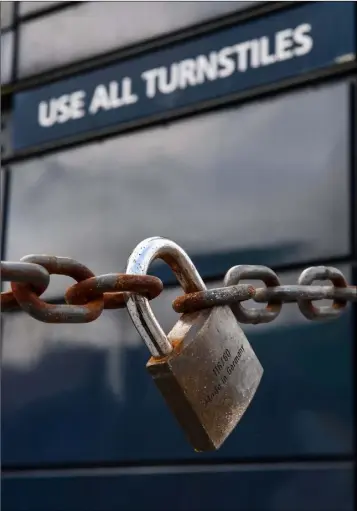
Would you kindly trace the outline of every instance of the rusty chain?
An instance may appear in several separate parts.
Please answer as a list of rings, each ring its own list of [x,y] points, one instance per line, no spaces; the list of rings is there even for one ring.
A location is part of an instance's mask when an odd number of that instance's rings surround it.
[[[96,276],[84,265],[71,258],[42,255],[29,255],[16,262],[1,261],[1,281],[10,281],[12,290],[1,293],[1,312],[22,309],[37,320],[48,323],[86,323],[97,319],[104,309],[116,309],[125,307],[125,293],[139,293],[150,299],[156,298],[163,291],[163,283],[159,278],[147,275],[143,276],[115,273]],[[239,322],[255,324],[272,322],[278,315],[284,303],[292,303],[296,302],[302,314],[309,320],[336,318],[343,312],[349,302],[357,302],[357,287],[348,285],[344,276],[337,268],[323,266],[311,267],[302,272],[296,285],[281,285],[278,276],[269,267],[241,265],[231,268],[226,274],[223,287],[194,293],[184,294],[173,301],[173,309],[179,313],[191,312],[220,305],[230,305]],[[49,286],[51,274],[66,275],[78,282],[67,289],[65,295],[66,304],[54,304],[48,303],[39,298]],[[252,299],[258,303],[267,303],[265,308],[245,308],[241,302]],[[251,285],[239,283],[245,279],[262,280],[266,287],[256,288]],[[332,305],[317,307],[311,302],[323,299],[333,300]],[[314,280],[329,280],[333,285],[313,285]]]
[[[104,309],[115,309],[125,307],[124,292],[131,292],[140,293],[151,299],[157,297],[163,289],[163,285],[160,279],[150,276],[142,276],[110,273],[96,277],[87,267],[71,258],[42,255],[30,255],[21,259],[21,262],[9,262],[1,261],[1,281],[10,281],[12,290],[1,293],[1,305],[2,311],[9,311],[19,307],[37,320],[48,323],[85,323],[90,322],[98,318]],[[78,282],[69,288],[65,295],[66,304],[49,304],[38,297],[47,289],[51,274],[64,275],[71,277]]]
[[[270,268],[263,266],[240,265],[232,268],[227,272],[224,281],[225,287],[183,295],[175,299],[173,303],[174,310],[181,313],[190,312],[217,305],[230,305],[238,321],[242,323],[258,324],[271,322],[277,317],[281,310],[283,303],[297,303],[302,314],[309,320],[329,319],[338,317],[346,307],[348,302],[357,302],[357,287],[348,285],[342,272],[336,268],[321,266],[307,268],[300,274],[297,285],[281,285],[279,278]],[[267,287],[261,288],[255,288],[251,286],[246,286],[250,289],[243,289],[240,281],[245,279],[262,280]],[[241,301],[252,299],[258,303],[267,303],[266,308],[246,308],[242,306]],[[333,300],[332,305],[316,307],[311,301],[329,299]],[[329,280],[334,285],[311,285],[316,280]],[[240,294],[237,289],[241,289]]]

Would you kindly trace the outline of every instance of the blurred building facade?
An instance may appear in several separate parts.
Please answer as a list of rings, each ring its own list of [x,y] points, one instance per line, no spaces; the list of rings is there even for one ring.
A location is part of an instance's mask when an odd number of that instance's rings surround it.
[[[306,265],[332,265],[342,270],[349,282],[357,283],[356,56],[356,3],[348,2],[36,2],[1,2],[1,122],[2,259],[17,260],[31,252],[75,257],[97,274],[122,271],[132,249],[144,238],[158,234],[173,239],[188,252],[209,286],[219,286],[227,269],[235,264],[262,264],[276,269],[283,283],[294,283]],[[351,307],[339,320],[312,324],[303,318],[295,305],[285,305],[277,320],[266,325],[243,327],[266,371],[258,393],[239,425],[218,453],[199,455],[192,451],[145,370],[148,352],[125,311],[108,311],[90,325],[46,325],[20,313],[7,314],[2,321],[2,501],[4,511],[100,511],[131,510],[253,511],[353,510],[354,400],[353,342],[356,338],[356,309]],[[155,271],[164,281],[166,290],[152,305],[167,332],[177,319],[170,304],[181,291],[168,268],[160,264]],[[44,296],[49,300],[59,301],[71,280],[55,276]]]

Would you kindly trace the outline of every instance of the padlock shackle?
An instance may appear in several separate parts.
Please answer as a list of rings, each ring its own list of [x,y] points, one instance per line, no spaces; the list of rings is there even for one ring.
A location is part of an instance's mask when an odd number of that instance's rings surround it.
[[[188,293],[206,290],[206,287],[200,275],[186,252],[178,245],[174,242],[168,239],[160,237],[152,237],[144,240],[134,249],[128,260],[126,270],[126,274],[146,275],[152,262],[156,259],[162,259],[167,263],[175,274],[183,290]],[[126,294],[125,299],[128,312],[138,332],[144,340],[151,353],[155,357],[160,357],[168,355],[173,349],[171,344],[156,318],[152,310],[148,299],[137,294]]]

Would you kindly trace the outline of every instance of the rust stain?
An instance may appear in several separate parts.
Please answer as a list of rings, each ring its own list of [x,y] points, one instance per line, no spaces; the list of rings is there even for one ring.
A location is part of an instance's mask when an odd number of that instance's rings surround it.
[[[40,299],[28,284],[20,283],[11,283],[13,293],[17,301],[26,312],[37,320],[48,323],[85,323],[93,321],[99,317],[103,310],[103,300],[99,299],[91,301],[87,304],[79,306],[74,309],[69,305],[50,304]]]
[[[66,291],[65,296],[66,302],[70,304],[77,305],[87,303],[91,300],[98,298],[104,299],[104,309],[116,309],[125,307],[125,303],[124,292],[140,293],[150,299],[157,297],[163,291],[163,284],[161,280],[156,277],[124,274],[109,274],[87,279],[72,286]]]
[[[174,339],[169,341],[171,342],[173,349],[174,350],[167,355],[159,356],[157,357],[151,356],[147,364],[148,365],[159,364],[164,363],[171,358],[176,355],[179,355],[182,351],[184,346],[183,345],[183,339]]]
[[[68,305],[49,304],[39,298],[32,288],[30,284],[12,282],[11,285],[13,294],[20,306],[33,317],[40,321],[48,323],[83,323],[90,322],[99,317],[104,307],[104,303],[102,297],[80,306],[75,309]],[[23,258],[23,261],[35,263],[42,266],[51,274],[65,275],[73,278],[78,281],[94,277],[94,273],[85,266],[70,258],[42,255],[34,255]]]
[[[2,312],[13,310],[17,310],[20,309],[19,305],[15,297],[14,296],[12,291],[1,292],[1,308]]]
[[[173,301],[172,306],[176,313],[189,313],[216,306],[229,305],[240,301],[247,300],[254,297],[255,293],[255,288],[251,285],[243,285],[239,291],[238,286],[232,286],[196,292],[188,293],[178,297]]]

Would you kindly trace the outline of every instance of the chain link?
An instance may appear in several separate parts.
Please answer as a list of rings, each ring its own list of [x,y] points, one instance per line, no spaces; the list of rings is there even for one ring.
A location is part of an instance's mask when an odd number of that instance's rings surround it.
[[[224,289],[226,293],[225,299],[220,301],[218,305],[230,305],[234,314],[239,322],[255,324],[271,322],[277,317],[281,310],[283,303],[297,303],[302,314],[309,320],[319,320],[339,317],[346,308],[348,302],[357,302],[357,287],[348,285],[342,273],[337,268],[320,266],[307,268],[299,276],[297,285],[281,285],[278,276],[269,268],[262,266],[239,265],[230,269],[225,276],[224,283],[227,287],[212,289],[208,291],[187,294],[177,297],[173,302],[173,307],[176,312],[181,313],[193,312],[216,305],[215,296],[219,297]],[[248,285],[250,297],[257,303],[268,303],[264,309],[254,308],[248,309],[242,306],[240,302],[250,299],[244,296],[243,284],[238,283],[243,279],[261,280],[266,284],[266,288],[256,288]],[[321,300],[328,299],[333,300],[332,305],[317,307],[312,304],[312,300]],[[316,280],[326,280],[331,281],[333,285],[311,285]],[[206,296],[211,297],[208,304]]]
[[[163,283],[157,277],[114,273],[96,276],[85,266],[72,258],[43,255],[29,255],[16,262],[1,261],[1,280],[11,282],[11,291],[1,293],[1,312],[22,309],[37,320],[48,323],[85,323],[93,321],[99,317],[104,309],[116,309],[125,307],[125,293],[138,293],[150,299],[156,298],[163,291]],[[309,320],[315,320],[339,317],[346,307],[348,302],[357,302],[357,287],[348,285],[342,273],[337,268],[320,266],[307,268],[301,274],[296,285],[281,285],[278,277],[274,271],[264,266],[239,265],[232,268],[226,274],[223,287],[181,295],[173,301],[173,309],[178,313],[186,313],[216,306],[229,305],[239,322],[256,324],[271,322],[278,316],[284,303],[297,303],[302,314]],[[73,278],[77,283],[68,288],[65,294],[66,304],[54,304],[48,303],[39,298],[49,286],[51,274],[65,275]],[[265,308],[245,308],[241,302],[252,299],[257,303],[267,303]],[[263,280],[266,287],[256,288],[249,284],[242,284],[241,280]],[[320,307],[313,305],[312,300],[333,299],[332,305]],[[312,285],[315,280],[330,281],[333,285]]]
[[[124,292],[140,293],[150,299],[157,297],[163,289],[163,284],[157,277],[120,274],[109,274],[96,277],[86,266],[71,258],[42,255],[30,255],[21,259],[21,262],[1,262],[1,281],[11,281],[12,291],[1,293],[1,305],[2,311],[9,311],[20,307],[31,316],[40,321],[48,323],[88,323],[98,318],[104,309],[125,308]],[[65,294],[66,304],[49,304],[38,297],[47,289],[51,274],[65,275],[77,280],[77,284],[70,287]]]

